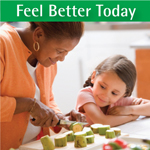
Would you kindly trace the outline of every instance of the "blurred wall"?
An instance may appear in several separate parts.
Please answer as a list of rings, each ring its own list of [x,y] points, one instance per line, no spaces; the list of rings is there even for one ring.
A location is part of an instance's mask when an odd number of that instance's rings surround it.
[[[69,53],[64,61],[65,62],[58,62],[58,72],[54,82],[53,89],[55,100],[59,107],[63,113],[66,113],[75,107],[75,106],[77,95],[79,91],[82,87],[85,81],[89,76],[92,72],[93,70],[102,60],[111,55],[117,54],[121,54],[127,56],[134,64],[135,62],[135,49],[131,48],[130,49],[130,44],[133,42],[137,41],[145,37],[147,33],[150,33],[150,29],[142,30],[144,29],[140,30],[116,30],[94,31],[85,31],[85,32],[80,42],[75,48],[74,50]],[[136,96],[136,86],[133,93],[133,96]]]

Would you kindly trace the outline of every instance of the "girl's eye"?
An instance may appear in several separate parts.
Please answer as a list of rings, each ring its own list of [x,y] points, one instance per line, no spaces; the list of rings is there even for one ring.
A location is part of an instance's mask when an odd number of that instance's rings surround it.
[[[116,93],[112,92],[113,95],[118,95]]]
[[[105,89],[105,87],[101,85],[101,88],[104,89]]]

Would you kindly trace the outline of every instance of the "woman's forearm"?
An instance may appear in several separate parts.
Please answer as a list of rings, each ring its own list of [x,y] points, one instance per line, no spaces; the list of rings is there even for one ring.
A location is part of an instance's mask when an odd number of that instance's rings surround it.
[[[34,103],[34,99],[30,98],[15,98],[16,100],[16,108],[14,114],[16,114],[28,111],[28,113],[31,109]]]

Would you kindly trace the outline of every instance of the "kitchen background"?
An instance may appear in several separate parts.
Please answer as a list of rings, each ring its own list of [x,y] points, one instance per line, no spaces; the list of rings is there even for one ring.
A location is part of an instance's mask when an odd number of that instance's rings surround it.
[[[68,112],[75,107],[78,92],[82,88],[85,81],[90,75],[95,67],[103,60],[109,56],[116,54],[120,54],[124,55],[133,62],[137,66],[138,65],[142,66],[143,71],[139,68],[138,78],[142,83],[145,82],[143,86],[138,87],[139,90],[149,93],[149,89],[145,90],[146,84],[150,86],[150,68],[148,64],[150,65],[150,22],[120,22],[85,22],[85,31],[83,36],[79,43],[75,48],[75,49],[68,54],[63,62],[58,62],[58,72],[53,85],[53,91],[56,102],[63,113],[67,113]],[[138,96],[150,99],[147,95],[143,93],[143,94],[139,95],[137,91],[137,85],[133,92],[133,96]],[[17,23],[11,23],[12,25],[21,27],[27,25],[27,23],[19,22]],[[144,74],[148,76],[143,78],[147,81],[144,81],[141,77]],[[141,63],[141,59],[143,60]]]

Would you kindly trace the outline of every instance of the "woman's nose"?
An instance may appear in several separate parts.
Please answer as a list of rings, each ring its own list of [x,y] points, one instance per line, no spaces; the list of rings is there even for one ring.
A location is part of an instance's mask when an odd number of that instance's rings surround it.
[[[64,55],[59,57],[59,61],[64,61],[65,60],[65,56]]]
[[[59,61],[64,61],[65,60],[65,56],[69,53],[67,52],[63,53],[62,53],[59,58]]]

